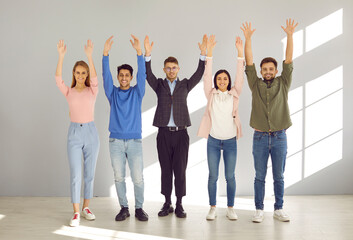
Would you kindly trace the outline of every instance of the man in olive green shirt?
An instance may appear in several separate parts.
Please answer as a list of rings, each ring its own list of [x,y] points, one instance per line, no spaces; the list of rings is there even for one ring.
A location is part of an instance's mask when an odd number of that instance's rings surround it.
[[[244,23],[242,29],[246,40],[245,45],[246,73],[250,89],[252,93],[252,107],[250,125],[254,129],[253,144],[253,152],[255,171],[255,179],[254,186],[256,211],[252,219],[253,222],[262,222],[264,217],[264,210],[265,180],[269,155],[271,155],[274,184],[275,201],[273,217],[281,221],[290,221],[289,217],[283,210],[284,181],[283,180],[287,151],[287,144],[286,129],[292,125],[289,112],[288,101],[288,94],[292,79],[292,73],[293,67],[292,63],[293,49],[293,34],[295,29],[298,24],[294,24],[294,20],[290,19],[286,21],[286,28],[282,27],[287,35],[287,40],[286,57],[283,63],[283,70],[280,76],[276,77],[277,71],[277,61],[269,57],[262,60],[260,65],[262,78],[258,78],[256,70],[254,65],[251,44],[251,37],[255,30],[251,28],[251,23]]]

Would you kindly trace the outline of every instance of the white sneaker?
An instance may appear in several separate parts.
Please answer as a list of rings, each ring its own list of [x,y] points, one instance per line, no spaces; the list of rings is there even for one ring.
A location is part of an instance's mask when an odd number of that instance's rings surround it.
[[[234,208],[227,208],[227,211],[226,216],[227,216],[229,220],[237,220],[238,218],[237,214],[236,213]]]
[[[91,210],[87,207],[83,209],[81,214],[85,219],[90,221],[95,220],[95,215],[90,211]]]
[[[260,223],[263,221],[264,217],[264,211],[260,209],[257,209],[252,219],[253,222]]]
[[[216,208],[217,207],[211,207],[206,217],[207,220],[213,220],[217,217]]]
[[[275,218],[280,221],[286,222],[290,221],[290,217],[282,210],[284,209],[277,209],[279,210],[275,210],[273,216]]]
[[[71,227],[75,227],[79,226],[80,222],[80,213],[76,212],[71,219],[69,224]]]

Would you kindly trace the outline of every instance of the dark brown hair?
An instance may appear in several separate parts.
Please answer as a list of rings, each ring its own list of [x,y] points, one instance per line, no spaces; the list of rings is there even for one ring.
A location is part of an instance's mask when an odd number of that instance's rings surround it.
[[[174,63],[178,65],[178,60],[174,57],[171,56],[169,57],[166,59],[165,58],[164,65],[167,65],[165,64],[169,62]]]
[[[217,76],[222,73],[226,73],[227,77],[228,75],[229,82],[227,88],[228,91],[232,90],[231,89],[231,78],[229,72],[227,70],[221,69],[222,70],[218,70],[214,76],[214,86],[218,91],[217,80]]]
[[[277,62],[274,58],[270,57],[267,57],[263,59],[260,64],[260,68],[261,68],[263,64],[271,62],[274,64],[276,69],[277,69]]]

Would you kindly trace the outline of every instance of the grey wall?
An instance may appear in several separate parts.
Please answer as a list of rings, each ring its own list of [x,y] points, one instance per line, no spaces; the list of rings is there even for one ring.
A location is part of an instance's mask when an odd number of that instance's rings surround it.
[[[96,171],[95,196],[109,196],[113,178],[109,155],[108,138],[109,105],[104,94],[101,73],[101,59],[104,42],[111,35],[115,35],[110,60],[113,77],[117,65],[128,62],[136,69],[136,54],[129,42],[131,32],[142,40],[147,33],[154,42],[152,67],[156,76],[162,76],[162,61],[169,55],[177,57],[181,67],[179,77],[189,77],[196,68],[199,52],[197,44],[204,33],[215,34],[218,42],[214,54],[214,71],[223,67],[235,75],[235,36],[239,35],[243,38],[239,25],[245,21],[251,21],[256,29],[253,38],[254,63],[258,64],[264,56],[273,56],[281,62],[283,56],[281,40],[285,35],[280,26],[285,24],[285,19],[291,17],[299,22],[298,31],[339,9],[343,9],[343,33],[315,49],[295,59],[292,90],[343,64],[343,139],[341,159],[307,177],[302,174],[302,179],[286,189],[286,194],[353,194],[352,136],[353,132],[352,95],[353,90],[351,61],[352,49],[352,27],[353,5],[351,0],[331,1],[327,0],[319,1],[229,1],[99,1],[1,1],[0,20],[1,37],[0,42],[1,53],[0,62],[1,85],[0,93],[1,134],[0,143],[0,196],[69,196],[69,171],[66,150],[66,138],[69,121],[67,102],[55,85],[54,77],[57,61],[56,43],[63,38],[68,48],[64,64],[63,77],[68,86],[71,82],[71,70],[76,60],[86,60],[83,47],[88,38],[94,42],[94,59],[100,83],[100,89],[95,108],[95,121],[100,135],[101,147]],[[238,159],[236,171],[238,195],[249,195],[253,194],[252,131],[249,125],[251,94],[245,83],[240,105],[240,115],[243,126],[244,137],[238,141]],[[195,163],[190,169],[187,182],[190,195],[197,188],[206,195],[207,170],[205,158],[189,160]],[[154,133],[143,140],[145,167],[151,166],[158,161]],[[189,130],[191,144],[201,140],[195,135],[205,107],[191,114],[192,126]],[[156,104],[156,96],[147,85],[142,110],[146,111]],[[159,192],[159,182],[147,182],[151,177],[146,176],[146,192]],[[200,150],[200,156],[205,154],[206,148]],[[152,175],[159,176],[158,167]],[[327,109],[328,116],[332,109]],[[205,97],[200,93],[200,99]],[[311,159],[315,162],[321,159]]]

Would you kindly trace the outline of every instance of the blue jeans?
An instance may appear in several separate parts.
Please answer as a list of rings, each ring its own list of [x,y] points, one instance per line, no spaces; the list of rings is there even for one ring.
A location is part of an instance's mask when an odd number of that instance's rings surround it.
[[[70,168],[71,197],[71,203],[80,203],[82,171],[82,152],[84,159],[84,199],[91,199],[93,196],[93,189],[96,164],[98,156],[100,143],[98,135],[97,130],[93,121],[91,122],[82,124],[78,123],[71,122],[68,133],[67,149]]]
[[[237,144],[236,137],[230,139],[224,140],[219,140],[209,135],[207,143],[207,157],[209,172],[208,184],[209,202],[211,206],[216,206],[216,200],[217,184],[221,151],[223,149],[223,155],[225,170],[225,176],[227,184],[227,206],[231,207],[234,206],[234,201],[236,188],[235,175],[234,173],[236,164],[237,152]]]
[[[128,207],[128,201],[126,197],[126,185],[125,181],[126,171],[126,160],[130,168],[131,178],[134,185],[135,205],[135,209],[142,208],[144,200],[144,193],[143,164],[142,141],[141,139],[121,139],[109,138],[109,143],[111,162],[113,168],[114,174],[115,184],[120,206],[123,207]]]
[[[263,209],[264,207],[263,200],[264,202],[265,188],[265,181],[267,170],[267,166],[269,155],[271,155],[274,186],[275,202],[274,206],[275,210],[282,209],[283,205],[284,185],[284,178],[283,174],[285,169],[285,165],[287,152],[287,138],[285,130],[275,132],[271,133],[255,131],[253,138],[253,151],[254,163],[256,174],[254,183],[255,197],[255,203],[256,209]]]

